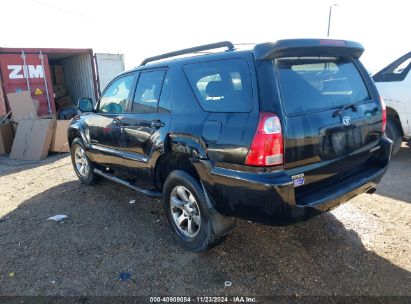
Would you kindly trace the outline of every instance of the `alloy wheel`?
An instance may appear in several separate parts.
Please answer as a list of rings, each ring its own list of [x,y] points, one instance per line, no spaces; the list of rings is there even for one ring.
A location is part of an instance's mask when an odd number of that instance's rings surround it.
[[[200,230],[201,222],[201,215],[199,207],[197,202],[194,196],[186,187],[182,186],[176,186],[172,191],[170,195],[170,205],[172,217],[175,224],[181,233],[188,237],[192,238],[196,236]]]
[[[84,178],[87,177],[88,174],[90,169],[89,161],[85,153],[84,149],[80,146],[77,146],[74,152],[74,160],[77,171],[80,175],[80,176]]]

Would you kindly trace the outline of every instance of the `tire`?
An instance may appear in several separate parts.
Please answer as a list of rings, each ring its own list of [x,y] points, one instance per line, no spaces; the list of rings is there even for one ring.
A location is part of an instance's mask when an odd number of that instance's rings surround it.
[[[175,238],[185,249],[195,252],[200,252],[214,247],[221,243],[225,240],[226,236],[217,236],[214,232],[211,219],[211,213],[209,208],[202,188],[198,182],[190,175],[184,171],[176,170],[169,174],[165,182],[163,189],[163,207],[171,229]],[[191,217],[191,228],[189,230],[190,222]],[[181,225],[177,224],[180,220]]]
[[[387,121],[386,130],[385,132],[387,137],[393,141],[393,145],[392,152],[393,155],[397,153],[401,147],[402,139],[401,131],[397,121],[392,117],[388,117]]]
[[[73,167],[76,174],[81,182],[88,185],[92,184],[96,181],[98,176],[94,172],[94,165],[87,156],[85,152],[85,147],[81,139],[77,138],[72,141],[71,147],[71,158]],[[84,164],[84,167],[80,164]]]

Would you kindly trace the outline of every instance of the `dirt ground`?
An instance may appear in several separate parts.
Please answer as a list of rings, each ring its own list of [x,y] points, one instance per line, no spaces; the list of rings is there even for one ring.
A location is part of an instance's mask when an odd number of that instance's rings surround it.
[[[54,155],[41,162],[10,161],[7,157],[0,157],[0,295],[150,295],[317,295],[411,295],[411,149],[404,145],[393,159],[388,172],[374,195],[364,194],[328,213],[307,222],[288,227],[270,227],[238,220],[236,228],[223,244],[210,251],[198,254],[185,251],[174,242],[159,201],[142,196],[122,186],[105,180],[94,186],[83,186],[76,178],[67,155]],[[47,218],[57,214],[65,214],[69,217],[62,223],[50,222]],[[232,281],[230,288],[225,286],[226,281]],[[135,204],[128,203],[135,198]]]

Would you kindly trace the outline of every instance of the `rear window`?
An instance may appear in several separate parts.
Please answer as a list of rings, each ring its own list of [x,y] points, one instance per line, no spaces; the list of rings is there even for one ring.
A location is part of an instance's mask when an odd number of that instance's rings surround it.
[[[373,76],[374,82],[388,82],[403,81],[409,72],[411,68],[411,53],[410,53],[398,59]]]
[[[354,103],[365,101],[370,99],[367,89],[363,80],[356,67],[350,59],[339,57],[300,57],[296,58],[279,58],[274,61],[277,69],[283,103],[287,114],[296,114],[306,112],[332,108],[341,106],[345,104]]]
[[[202,107],[205,111],[216,112],[247,112],[251,111],[251,84],[250,71],[247,62],[241,59],[230,59],[228,60],[222,60],[191,64],[187,64],[183,68],[193,90]]]

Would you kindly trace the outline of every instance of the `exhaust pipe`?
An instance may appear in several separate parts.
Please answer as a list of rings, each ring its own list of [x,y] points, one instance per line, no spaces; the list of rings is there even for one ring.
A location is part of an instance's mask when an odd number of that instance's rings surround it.
[[[366,193],[371,194],[375,193],[377,189],[373,187],[373,188],[368,189],[366,192]]]

